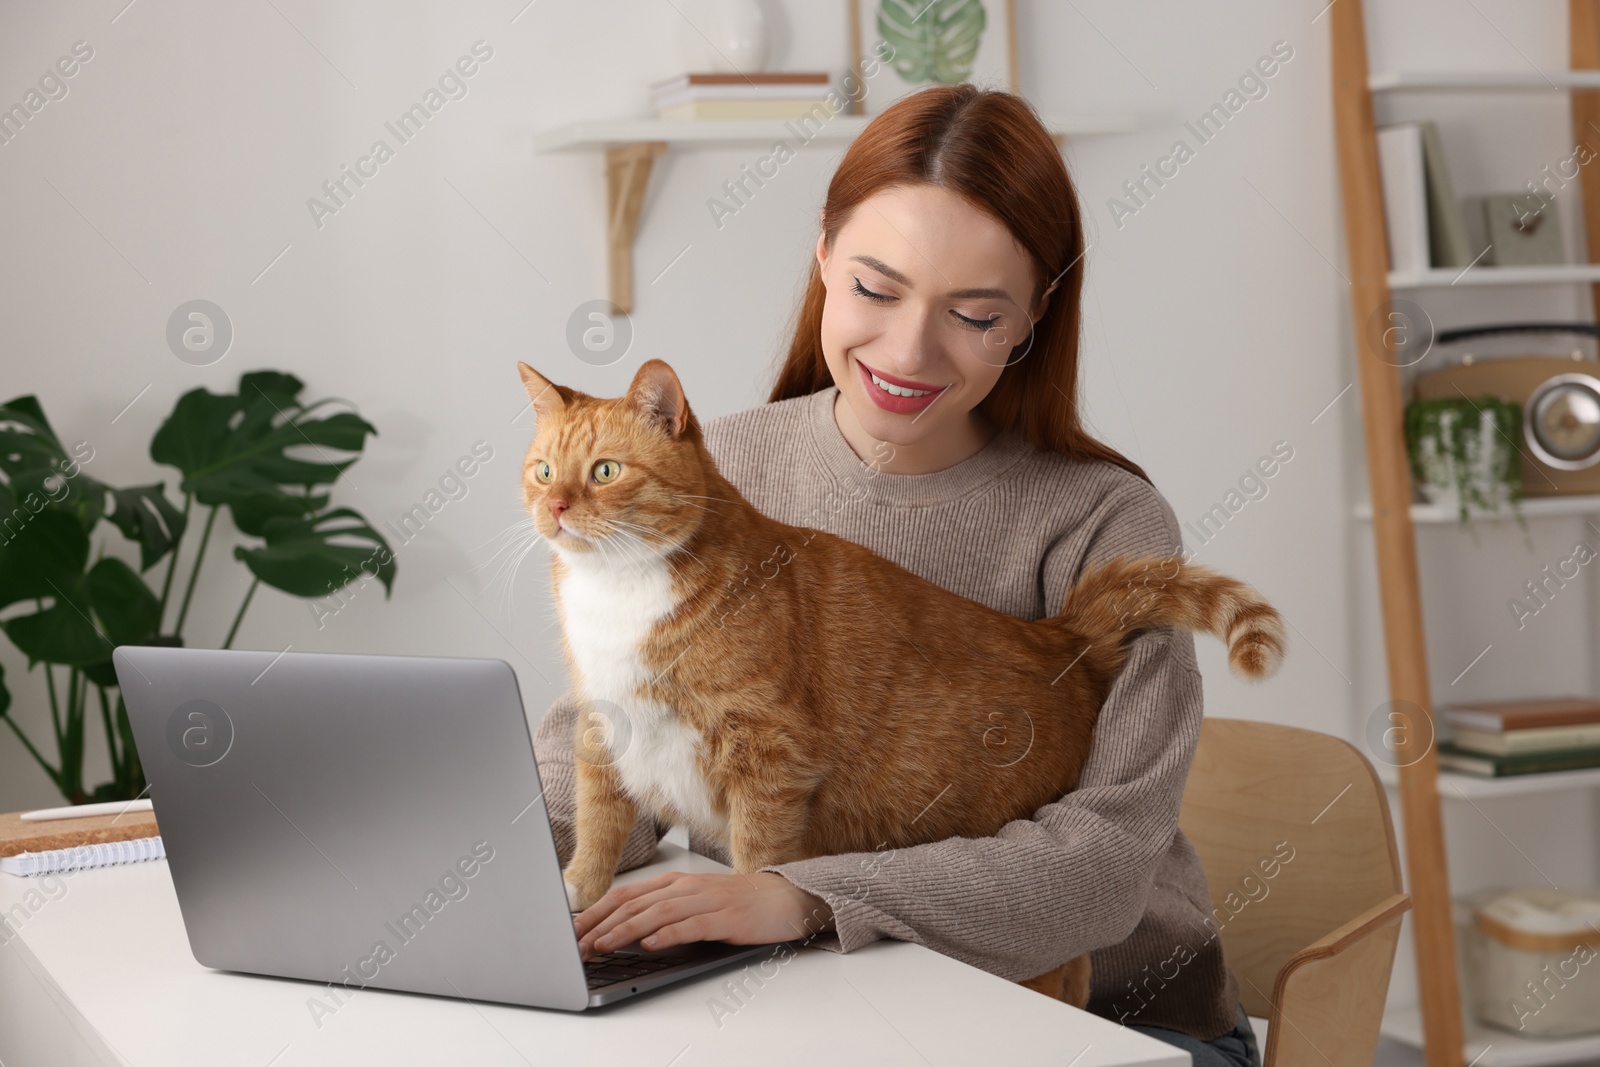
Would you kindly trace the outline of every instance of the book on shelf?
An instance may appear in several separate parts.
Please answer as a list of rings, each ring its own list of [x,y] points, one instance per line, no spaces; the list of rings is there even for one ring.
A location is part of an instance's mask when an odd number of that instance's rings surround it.
[[[1510,755],[1534,752],[1547,752],[1586,747],[1600,747],[1600,724],[1561,726],[1504,731],[1494,731],[1457,727],[1449,739],[1459,748],[1488,755]]]
[[[1440,740],[1437,746],[1438,767],[1480,777],[1498,778],[1584,769],[1600,767],[1600,746],[1592,746],[1548,752],[1535,752],[1504,755],[1491,755],[1460,748],[1452,742]]]
[[[670,119],[706,119],[799,118],[813,114],[819,106],[825,109],[831,80],[829,73],[823,72],[686,73],[653,83],[650,89],[658,117]]]
[[[1430,267],[1426,172],[1421,124],[1412,122],[1387,126],[1377,130],[1380,170],[1390,269],[1402,273],[1417,273]]]
[[[1600,701],[1580,696],[1559,696],[1479,702],[1461,702],[1440,706],[1438,716],[1453,728],[1509,734],[1527,730],[1563,727],[1582,727],[1600,724]]]
[[[1456,196],[1446,163],[1436,124],[1430,120],[1420,122],[1427,187],[1426,191],[1430,260],[1433,267],[1468,267],[1476,257],[1470,247],[1465,214],[1461,202]]]
[[[1408,274],[1434,267],[1466,267],[1475,260],[1462,203],[1456,196],[1435,122],[1428,120],[1388,125],[1378,130],[1379,162],[1391,269]]]

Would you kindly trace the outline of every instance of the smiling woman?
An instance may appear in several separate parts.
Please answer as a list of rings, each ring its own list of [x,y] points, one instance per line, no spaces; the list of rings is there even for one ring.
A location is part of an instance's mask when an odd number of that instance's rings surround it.
[[[853,140],[828,188],[806,290],[768,404],[706,421],[702,437],[719,473],[764,515],[858,543],[943,588],[1028,621],[1056,614],[1083,573],[1117,556],[1167,555],[1183,548],[1173,511],[1139,466],[1084,431],[1076,405],[1084,241],[1077,194],[1052,139],[1026,100],[966,84],[934,86],[899,99]],[[1127,658],[1105,698],[1077,787],[990,836],[957,836],[881,851],[812,856],[735,875],[671,874],[612,888],[574,919],[584,954],[640,941],[649,950],[705,939],[745,944],[804,938],[815,947],[847,953],[882,937],[910,940],[1191,1050],[1196,1065],[1259,1067],[1259,1054],[1220,940],[1206,937],[1212,902],[1199,858],[1177,821],[1204,710],[1191,634],[1153,625],[1126,640]],[[581,705],[569,692],[551,707],[534,739],[560,860],[569,862],[576,837],[574,735]],[[862,612],[889,628],[880,682],[938,688],[955,658],[927,652],[938,621],[900,627],[864,595]],[[619,870],[649,862],[667,826],[645,813],[630,827]],[[1017,662],[984,656],[998,700],[1015,699]],[[728,863],[718,839],[687,818],[690,850]],[[887,727],[864,750],[928,741]],[[975,705],[965,709],[988,743],[1010,743],[1002,721],[998,738]],[[934,812],[947,784],[927,757],[926,786]],[[1178,943],[1199,945],[1174,974],[1158,971]],[[764,649],[778,663],[796,655],[805,633]],[[996,769],[1015,761],[1009,749],[978,754]],[[1064,965],[1091,954],[1087,984]],[[815,681],[842,689],[847,663]],[[885,754],[868,777],[878,782],[893,761]],[[1050,663],[1050,676],[1062,678],[1075,662]]]

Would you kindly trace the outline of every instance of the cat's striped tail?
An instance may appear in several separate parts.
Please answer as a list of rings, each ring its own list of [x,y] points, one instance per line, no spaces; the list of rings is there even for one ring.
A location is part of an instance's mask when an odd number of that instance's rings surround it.
[[[1285,635],[1281,615],[1249,585],[1173,556],[1118,557],[1087,571],[1068,595],[1060,621],[1095,644],[1117,645],[1134,631],[1168,625],[1211,634],[1228,644],[1230,669],[1242,678],[1259,679],[1272,675],[1282,660]]]

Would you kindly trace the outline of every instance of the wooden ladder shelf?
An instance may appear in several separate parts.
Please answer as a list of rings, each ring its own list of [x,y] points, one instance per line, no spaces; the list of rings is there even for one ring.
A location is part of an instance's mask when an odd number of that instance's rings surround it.
[[[1389,688],[1406,853],[1424,1041],[1423,1052],[1427,1067],[1464,1067],[1464,1027],[1441,813],[1433,715],[1412,513],[1412,486],[1403,431],[1404,398],[1398,365],[1372,346],[1384,333],[1369,326],[1392,310],[1385,220],[1362,0],[1338,0],[1330,6],[1334,122],[1348,258],[1351,314],[1360,391]],[[1600,69],[1600,0],[1569,0],[1572,70]],[[1573,92],[1573,131],[1580,141],[1592,141],[1600,126],[1600,93],[1576,77],[1559,86]],[[1582,168],[1588,251],[1600,250],[1600,164]],[[1600,307],[1600,285],[1595,286],[1596,307]]]

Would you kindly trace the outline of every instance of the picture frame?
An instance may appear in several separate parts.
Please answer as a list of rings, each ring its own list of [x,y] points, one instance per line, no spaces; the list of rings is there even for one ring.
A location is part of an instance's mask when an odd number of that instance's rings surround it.
[[[848,0],[852,90],[848,95],[851,114],[875,116],[905,94],[935,83],[969,81],[986,88],[1019,93],[1015,0]],[[949,26],[943,41],[923,42],[928,19],[939,20]]]

